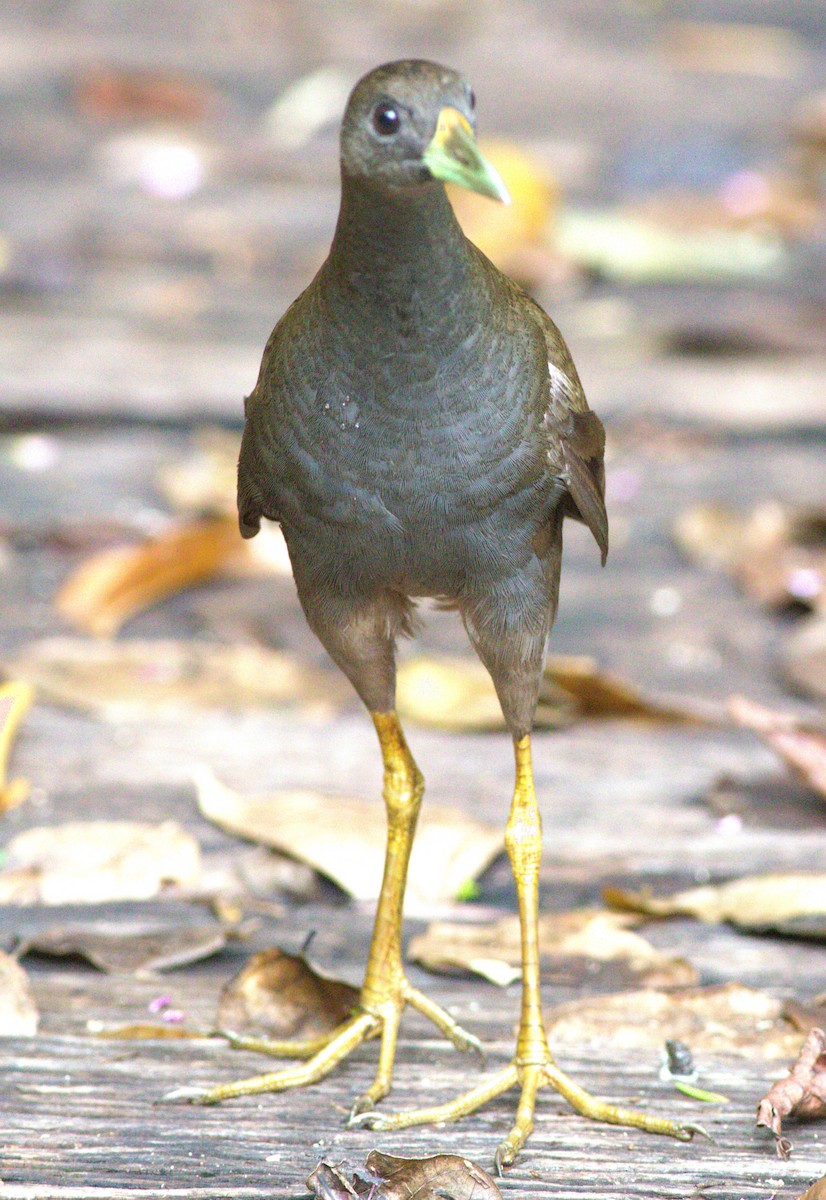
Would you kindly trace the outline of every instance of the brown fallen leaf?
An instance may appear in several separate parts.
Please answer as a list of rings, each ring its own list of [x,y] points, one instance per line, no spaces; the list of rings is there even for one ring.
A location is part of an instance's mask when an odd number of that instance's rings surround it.
[[[50,827],[35,827],[16,836],[7,844],[7,865],[0,873],[0,904],[43,904],[90,903],[120,899],[149,899],[172,885],[185,890],[194,888],[200,879],[201,861],[199,843],[173,820],[157,825],[127,821],[78,821]]]
[[[154,972],[173,969],[204,959],[218,952],[226,945],[228,933],[217,924],[196,928],[179,929],[172,927],[146,928],[145,922],[132,927],[121,922],[108,929],[98,919],[93,926],[60,927],[48,928],[25,941],[18,951],[20,957],[32,953],[54,957],[81,957],[101,971],[114,974]]]
[[[0,950],[0,1037],[33,1037],[37,1032],[39,1016],[36,1004],[30,988],[27,975],[16,959]]]
[[[815,1181],[797,1200],[826,1200],[826,1175],[819,1180]]]
[[[89,1020],[86,1025],[87,1031],[91,1036],[106,1040],[185,1040],[209,1038],[214,1037],[214,1032],[192,1029],[182,1025],[163,1024],[151,1022],[138,1022],[107,1024],[97,1020]]]
[[[791,771],[826,798],[826,730],[802,722],[790,714],[779,712],[757,704],[741,696],[732,696],[728,703],[728,709],[734,721],[741,726],[754,731],[780,756]]]
[[[193,122],[201,119],[215,106],[215,96],[204,83],[161,70],[133,70],[99,66],[86,68],[73,83],[74,101],[83,115],[97,122],[149,121],[168,120]]]
[[[681,891],[667,897],[653,897],[648,891],[632,892],[616,888],[605,888],[602,898],[608,906],[620,911],[640,913],[660,917],[688,915],[709,923],[726,921],[746,929],[776,929],[784,923],[799,917],[826,914],[826,873],[812,872],[798,872],[748,876],[718,885],[706,885]]]
[[[798,1029],[806,1035],[814,1028],[826,1028],[826,993],[813,998],[810,1002],[804,1003],[794,999],[789,999],[784,1002],[783,1015]]]
[[[706,724],[719,722],[721,714],[709,707],[684,703],[673,704],[645,698],[633,684],[627,683],[613,673],[600,669],[595,660],[588,656],[567,656],[555,655],[549,657],[544,674],[544,683],[553,685],[574,699],[580,717],[587,719],[602,719],[625,718],[677,724]],[[540,711],[542,704],[542,693],[540,693]]]
[[[660,1051],[665,1040],[683,1041],[690,1046],[695,1056],[730,1054],[769,1060],[797,1055],[803,1037],[782,1016],[782,1002],[769,994],[734,983],[664,992],[650,988],[568,1002],[553,1009],[547,1015],[550,1038],[554,1045],[589,1045],[596,1048],[645,1049]]]
[[[219,1029],[239,1034],[261,1035],[279,1039],[307,1039],[319,1037],[332,1031],[351,1015],[359,1000],[359,989],[314,969],[302,955],[290,955],[276,947],[255,954],[222,990],[218,1010],[217,1021]]]
[[[231,833],[257,841],[304,861],[360,901],[378,898],[383,870],[386,835],[386,819],[383,804],[352,797],[326,795],[304,790],[282,791],[259,795],[240,795],[219,782],[209,770],[200,770],[195,777],[201,814]],[[475,821],[456,810],[428,805],[423,809],[411,857],[407,889],[408,911],[453,899],[505,848],[502,829]]]
[[[374,1150],[367,1157],[364,1171],[356,1173],[354,1182],[359,1195],[366,1198],[371,1196],[385,1200],[502,1200],[501,1192],[493,1177],[462,1155],[444,1153],[424,1158],[405,1158],[384,1154]]]
[[[114,722],[172,715],[194,708],[212,707],[232,710],[297,704],[325,712],[334,710],[350,692],[347,683],[335,673],[308,667],[291,656],[251,644],[225,645],[196,641],[159,640],[115,642],[75,638],[47,638],[27,644],[7,668],[34,683],[43,696],[53,702],[89,712]]]
[[[134,615],[169,595],[213,577],[225,562],[242,547],[236,520],[226,515],[176,525],[138,545],[105,550],[84,561],[61,588],[56,601],[59,614],[80,630],[99,636],[112,636]]]
[[[312,1194],[323,1200],[349,1200],[359,1195],[336,1167],[324,1161],[320,1161],[306,1180],[306,1184]]]
[[[769,1128],[774,1134],[778,1156],[787,1160],[792,1150],[791,1142],[782,1134],[782,1122],[785,1117],[793,1116],[801,1120],[808,1120],[826,1117],[826,1033],[819,1027],[810,1031],[789,1074],[774,1084],[760,1101],[757,1108],[757,1126]]]
[[[697,982],[697,973],[688,962],[662,953],[628,927],[637,920],[630,915],[586,909],[562,913],[541,914],[539,922],[540,960],[543,971],[551,970],[562,961],[574,958],[586,959],[593,963],[621,960],[637,981],[653,987],[687,986]],[[521,976],[521,943],[518,917],[514,916],[501,919],[491,924],[474,924],[436,921],[409,943],[407,956],[430,970],[441,973],[470,971],[504,987]]]
[[[8,765],[15,737],[23,719],[33,703],[34,690],[30,683],[17,680],[13,680],[0,685],[0,816],[25,801],[30,789],[28,781],[20,778],[13,780],[8,780]]]
[[[602,671],[593,659],[585,656],[550,656],[546,664],[535,721],[536,728],[556,728],[569,725],[578,719],[603,719],[626,718],[668,723],[713,723],[720,719],[718,712],[696,706],[662,703],[645,698],[636,688],[609,672]],[[492,681],[482,664],[471,659],[418,656],[403,662],[398,669],[397,702],[401,714],[424,724],[453,730],[478,731],[504,728],[504,721]]]

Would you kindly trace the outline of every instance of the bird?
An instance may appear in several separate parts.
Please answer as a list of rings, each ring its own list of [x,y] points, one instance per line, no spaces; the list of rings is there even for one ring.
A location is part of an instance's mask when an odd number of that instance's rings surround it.
[[[446,195],[447,182],[507,203],[507,189],[476,143],[475,96],[462,74],[432,62],[410,59],[381,65],[359,80],[348,99],[340,130],[341,204],[328,259],[277,324],[266,345],[257,382],[247,401],[238,469],[238,508],[241,534],[252,538],[264,518],[280,523],[290,556],[297,593],[309,626],[352,684],[372,718],[383,760],[383,791],[388,823],[386,861],[359,1005],[350,1018],[326,1038],[291,1047],[300,1064],[200,1092],[200,1103],[318,1083],[365,1039],[380,1038],[377,1075],[349,1113],[351,1125],[383,1130],[458,1119],[510,1089],[520,1089],[516,1115],[494,1158],[499,1171],[513,1162],[532,1131],[537,1092],[548,1084],[584,1116],[689,1140],[691,1127],[594,1098],[560,1070],[551,1056],[541,1010],[538,934],[538,888],[542,830],[531,764],[531,731],[547,644],[557,607],[564,517],[577,519],[590,529],[605,563],[609,535],[604,495],[604,428],[587,403],[574,363],[560,332],[540,306],[490,262],[463,234]],[[473,647],[492,678],[515,751],[515,785],[504,838],[516,883],[522,943],[522,1000],[515,1054],[499,1073],[447,1103],[395,1114],[376,1109],[391,1087],[400,1018],[407,1005],[425,1015],[458,1049],[480,1050],[479,1041],[408,980],[403,967],[401,933],[405,878],[424,786],[395,709],[396,641],[414,628],[416,601],[427,596],[458,611]]]

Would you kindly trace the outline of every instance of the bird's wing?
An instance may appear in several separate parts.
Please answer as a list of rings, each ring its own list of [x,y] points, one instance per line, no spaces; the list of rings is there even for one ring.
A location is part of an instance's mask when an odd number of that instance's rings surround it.
[[[540,319],[547,352],[548,390],[548,403],[543,421],[548,438],[548,455],[551,468],[565,482],[568,498],[565,513],[586,523],[598,544],[604,565],[608,550],[608,521],[605,503],[605,478],[604,463],[605,433],[600,419],[589,408],[575,367],[561,334],[539,306],[533,306]]]

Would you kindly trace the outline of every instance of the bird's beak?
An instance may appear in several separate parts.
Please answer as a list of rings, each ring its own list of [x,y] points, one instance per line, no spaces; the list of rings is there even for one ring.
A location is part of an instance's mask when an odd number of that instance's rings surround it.
[[[453,183],[506,204],[510,204],[510,196],[499,174],[493,166],[481,153],[469,122],[457,109],[448,106],[441,109],[438,117],[436,131],[423,156],[423,160],[433,177],[444,182]]]

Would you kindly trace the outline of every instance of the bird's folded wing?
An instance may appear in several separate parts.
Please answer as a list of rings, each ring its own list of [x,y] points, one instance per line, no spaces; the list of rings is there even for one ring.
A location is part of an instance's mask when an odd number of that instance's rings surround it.
[[[597,415],[587,409],[580,412],[572,412],[559,431],[569,493],[582,520],[591,531],[600,549],[603,565],[608,553],[608,521],[604,496],[604,454],[605,436],[603,426]]]
[[[567,513],[582,520],[591,531],[600,549],[603,565],[608,553],[608,521],[605,503],[605,481],[604,462],[605,434],[601,421],[588,407],[576,370],[559,333],[548,321],[544,329],[548,355],[549,401],[544,423],[549,437],[549,459],[553,467],[557,466],[566,485],[572,506]]]

